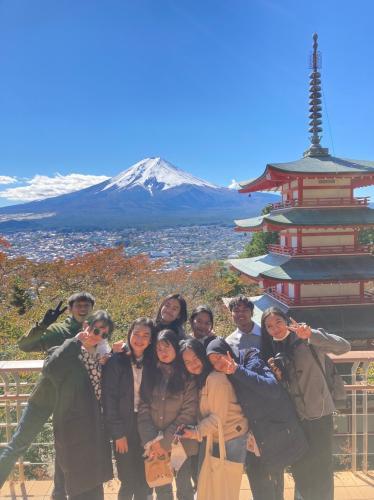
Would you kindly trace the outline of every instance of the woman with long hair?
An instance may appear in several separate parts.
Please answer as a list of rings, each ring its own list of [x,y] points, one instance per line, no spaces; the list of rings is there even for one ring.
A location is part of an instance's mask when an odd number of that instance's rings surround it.
[[[60,346],[53,350],[45,362],[43,369],[41,383],[53,388],[53,427],[55,442],[56,459],[63,472],[67,494],[71,500],[104,500],[103,482],[112,479],[112,469],[109,439],[105,432],[101,404],[101,365],[98,358],[96,348],[102,341],[110,337],[113,330],[113,323],[107,311],[97,311],[83,323],[84,330],[74,338],[67,340]],[[49,389],[48,398],[52,397]]]
[[[135,500],[146,500],[149,489],[145,479],[144,469],[143,448],[141,444],[137,425],[141,382],[145,372],[150,369],[153,359],[152,342],[153,338],[154,326],[152,319],[145,317],[141,317],[134,320],[129,329],[126,347],[120,352],[114,353],[105,366],[103,381],[103,400],[105,421],[112,437],[118,476],[121,482],[118,494],[118,499]]]
[[[264,311],[261,322],[261,351],[263,359],[268,362],[278,379],[283,382],[294,402],[303,429],[309,445],[309,449],[300,460],[293,464],[292,471],[297,489],[302,496],[303,500],[332,500],[334,495],[333,466],[332,458],[333,414],[335,407],[327,382],[325,373],[326,369],[325,357],[327,353],[342,354],[350,350],[350,344],[344,339],[336,335],[329,334],[322,329],[315,330],[304,323],[298,323],[277,308],[271,307]]]
[[[189,339],[181,342],[181,355],[187,372],[195,379],[200,390],[199,395],[199,421],[194,429],[185,428],[181,429],[183,439],[187,438],[202,441],[208,434],[212,434],[214,446],[213,450],[215,454],[218,445],[218,429],[217,416],[222,425],[227,457],[228,460],[245,464],[248,423],[240,405],[233,387],[225,374],[215,369],[214,365],[208,361],[204,346],[196,339]],[[207,350],[209,350],[209,346],[218,339],[213,339],[208,345]],[[233,492],[233,500],[237,494]]]
[[[187,378],[179,357],[179,340],[177,334],[172,330],[166,329],[159,332],[157,336],[156,349],[156,364],[153,370],[142,381],[138,418],[138,428],[145,454],[149,457],[160,456],[168,456],[172,450],[172,445],[178,428],[182,425],[195,424],[197,417],[198,396],[195,382]],[[191,463],[190,457],[197,453],[197,445],[192,441],[183,441],[184,450],[187,458],[178,471],[176,476],[177,494],[178,500],[193,500],[194,496],[192,485]],[[172,500],[173,496],[171,484],[155,488],[158,500]]]
[[[157,332],[158,332],[164,329],[169,329],[174,331],[180,340],[186,337],[184,326],[187,320],[187,303],[183,296],[177,293],[173,293],[166,297],[161,303],[158,310],[155,321],[155,327]]]

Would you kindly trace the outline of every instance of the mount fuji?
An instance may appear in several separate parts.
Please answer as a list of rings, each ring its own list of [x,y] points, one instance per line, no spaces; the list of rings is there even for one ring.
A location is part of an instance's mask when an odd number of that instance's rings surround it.
[[[0,208],[0,232],[47,229],[52,230],[84,230],[105,229],[110,230],[131,227],[150,228],[193,224],[232,223],[234,218],[249,217],[258,214],[265,205],[279,200],[277,195],[264,193],[253,193],[250,198],[239,194],[234,190],[218,186],[198,178],[176,167],[162,158],[145,158],[114,177],[93,186],[77,191],[55,197],[17,205]]]

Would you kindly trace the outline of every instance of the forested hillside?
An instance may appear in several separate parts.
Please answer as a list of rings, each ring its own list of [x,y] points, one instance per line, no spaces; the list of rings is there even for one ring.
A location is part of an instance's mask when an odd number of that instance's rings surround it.
[[[164,271],[164,260],[150,260],[145,254],[127,258],[124,247],[98,250],[71,260],[62,259],[47,263],[37,263],[25,258],[9,259],[5,251],[9,243],[4,239],[0,239],[0,359],[15,359],[30,358],[36,355],[22,353],[16,346],[17,339],[37,321],[42,319],[45,311],[76,291],[87,290],[97,298],[96,307],[106,309],[111,313],[116,324],[114,339],[124,337],[132,320],[141,315],[154,316],[162,298],[173,292],[182,293],[186,298],[190,310],[197,305],[205,303],[213,308],[215,315],[214,332],[226,336],[232,329],[230,317],[220,298],[242,293],[254,294],[255,287],[245,282],[219,262],[210,263],[194,269],[182,268],[170,271]]]

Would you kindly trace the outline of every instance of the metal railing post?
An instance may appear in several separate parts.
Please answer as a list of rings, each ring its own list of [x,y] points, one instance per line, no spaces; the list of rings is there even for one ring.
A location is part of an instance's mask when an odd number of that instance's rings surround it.
[[[357,471],[357,391],[352,389],[352,444],[351,442],[352,449],[351,453],[352,465],[352,471],[355,472]],[[351,375],[352,385],[355,385],[357,382],[357,371],[361,362],[353,362],[351,370]]]
[[[363,449],[362,470],[366,475],[368,471],[368,393],[368,389],[363,392]],[[364,361],[363,365],[365,385],[367,385],[368,381],[369,367],[369,363]]]

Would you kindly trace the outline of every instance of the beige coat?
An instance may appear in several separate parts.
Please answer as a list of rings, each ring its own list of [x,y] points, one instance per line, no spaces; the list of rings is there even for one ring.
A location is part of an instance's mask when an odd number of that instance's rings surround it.
[[[201,391],[200,398],[200,413],[201,419],[198,425],[198,431],[201,438],[212,432],[214,441],[218,441],[218,437],[216,420],[213,415],[218,416],[222,422],[225,441],[238,437],[244,434],[248,431],[248,423],[246,418],[243,414],[242,409],[238,401],[233,387],[225,374],[213,371],[208,376],[205,384]]]

